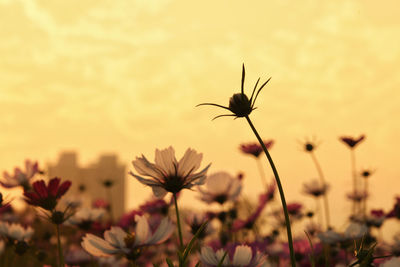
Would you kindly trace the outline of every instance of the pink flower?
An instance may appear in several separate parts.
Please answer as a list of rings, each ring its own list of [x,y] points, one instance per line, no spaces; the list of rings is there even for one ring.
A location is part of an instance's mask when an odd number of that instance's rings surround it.
[[[249,143],[245,144],[241,144],[240,146],[240,149],[243,153],[252,155],[258,158],[263,151],[262,146],[258,143]],[[264,144],[268,150],[269,149],[270,149],[274,143],[274,141],[272,140],[264,140]]]
[[[52,178],[49,182],[47,187],[43,179],[34,183],[33,184],[33,191],[25,191],[24,194],[26,202],[31,205],[41,207],[46,210],[52,211],[56,206],[58,202],[57,202],[67,191],[71,185],[71,181],[65,181],[60,185],[60,178]]]
[[[347,136],[344,136],[340,137],[340,140],[346,144],[352,149],[359,143],[365,139],[365,135],[361,135],[359,138],[355,138]]]
[[[38,167],[38,163],[37,162],[33,162],[29,160],[25,160],[25,169],[24,171],[19,168],[18,167],[14,169],[14,173],[15,174],[11,175],[7,172],[4,172],[3,175],[5,181],[0,181],[0,185],[1,185],[6,188],[11,188],[15,187],[20,186],[24,187],[24,189],[29,189],[30,185],[29,184],[29,180],[33,178],[36,174],[40,172]]]

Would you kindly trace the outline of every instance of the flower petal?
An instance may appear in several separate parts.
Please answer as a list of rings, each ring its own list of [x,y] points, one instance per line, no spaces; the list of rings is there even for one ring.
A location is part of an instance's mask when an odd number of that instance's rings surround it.
[[[147,220],[145,216],[142,216],[136,215],[135,219],[137,222],[135,230],[135,245],[141,245],[146,244],[150,236],[150,228]]]
[[[162,150],[160,150],[156,149],[155,154],[155,164],[161,168],[167,176],[176,174],[176,168],[177,162],[175,156],[175,152],[172,146],[171,146],[166,149]]]
[[[150,176],[159,180],[163,178],[165,176],[164,175],[161,170],[158,169],[155,165],[151,163],[142,155],[141,159],[137,157],[136,160],[132,161],[132,163],[137,172],[142,175],[149,176]]]
[[[174,231],[174,227],[172,223],[168,218],[164,218],[160,223],[160,224],[157,229],[148,241],[148,244],[156,244],[161,243],[168,239],[173,232]]]
[[[210,265],[216,266],[219,263],[217,258],[212,248],[207,246],[201,248],[200,260],[204,263]]]
[[[245,245],[240,245],[242,246],[237,246],[233,257],[232,265],[237,266],[245,266],[249,264],[252,258],[252,252],[250,247]]]
[[[108,243],[108,242],[101,238],[91,234],[86,234],[86,235],[81,243],[81,246],[89,253],[94,256],[101,257],[109,257],[113,255],[118,253],[120,250],[115,248]]]
[[[159,186],[154,186],[153,185],[152,190],[154,194],[157,198],[161,199],[168,193],[163,187]]]
[[[110,230],[105,231],[104,236],[105,240],[113,246],[115,247],[122,248],[126,247],[125,242],[125,238],[126,238],[128,234],[123,230],[119,227],[112,226]]]
[[[188,148],[185,153],[183,157],[180,160],[178,164],[178,175],[182,177],[184,177],[191,173],[192,173],[197,170],[200,166],[200,164],[202,159],[202,155],[201,153],[197,153],[195,150]]]

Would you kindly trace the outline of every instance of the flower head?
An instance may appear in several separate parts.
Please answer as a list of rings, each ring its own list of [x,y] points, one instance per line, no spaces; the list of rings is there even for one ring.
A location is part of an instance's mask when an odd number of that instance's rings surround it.
[[[133,259],[139,256],[140,251],[139,249],[144,246],[152,245],[161,243],[168,239],[172,233],[174,229],[172,222],[168,218],[164,218],[160,223],[156,230],[153,233],[145,216],[137,216],[136,218],[137,222],[135,232],[131,234],[127,233],[121,227],[111,227],[111,229],[104,232],[104,239],[91,234],[87,234],[83,237],[83,241],[81,243],[82,247],[89,253],[94,256],[101,257],[108,257],[119,254],[123,255],[129,259]]]
[[[238,245],[232,249],[232,253],[227,252],[226,250],[222,249],[215,251],[210,247],[207,246],[202,248],[201,251],[200,258],[201,262],[207,266],[211,266],[212,267],[217,266],[224,256],[226,254],[221,266],[249,267],[255,267],[262,266],[264,259],[262,255],[259,251],[253,249],[249,246],[245,245]]]
[[[162,199],[168,192],[175,194],[185,188],[189,189],[196,185],[200,185],[204,184],[206,177],[206,173],[211,164],[207,165],[202,171],[195,173],[195,172],[200,166],[202,155],[191,148],[187,149],[184,155],[178,162],[175,157],[175,153],[174,148],[170,147],[163,150],[156,149],[155,156],[155,163],[150,163],[145,156],[137,157],[132,163],[137,172],[142,175],[150,177],[150,179],[144,178],[131,172],[129,173],[133,176],[140,182],[151,187],[155,196]]]
[[[67,191],[71,185],[71,181],[65,181],[60,184],[60,178],[57,177],[50,180],[47,187],[44,180],[36,181],[38,182],[33,183],[32,187],[32,191],[25,191],[24,194],[26,202],[31,205],[40,207],[46,210],[52,211],[56,206],[59,200]]]
[[[241,92],[235,94],[230,98],[228,107],[217,104],[209,103],[203,103],[196,106],[209,105],[216,106],[221,108],[226,109],[232,112],[232,114],[219,115],[213,118],[214,119],[221,117],[228,116],[232,116],[237,118],[240,117],[246,117],[255,109],[254,105],[258,95],[265,85],[269,82],[270,78],[260,86],[260,87],[257,91],[257,86],[260,80],[260,77],[257,81],[255,85],[252,93],[250,99],[248,97],[244,92],[245,70],[244,63],[242,69]]]
[[[32,228],[30,227],[24,227],[21,225],[17,223],[10,223],[2,221],[0,221],[0,235],[5,237],[13,241],[28,241],[32,236],[34,232]]]
[[[340,137],[340,140],[345,143],[345,144],[349,146],[350,149],[352,149],[356,147],[356,145],[365,139],[365,135],[361,135],[359,138],[355,138],[348,136],[344,136]]]
[[[322,184],[317,180],[311,180],[310,182],[306,183],[303,184],[303,191],[304,193],[312,196],[317,197],[321,196],[325,194],[329,188],[329,185],[327,184]]]
[[[73,225],[76,225],[82,229],[86,230],[90,228],[93,222],[99,221],[104,214],[105,214],[105,210],[104,209],[96,208],[82,208],[70,217],[67,221],[69,223]]]
[[[209,175],[205,185],[206,189],[199,187],[199,192],[200,190],[201,195],[200,199],[207,203],[217,202],[221,205],[228,201],[235,201],[239,195],[242,187],[241,181],[237,178],[232,176],[226,172],[219,172]]]
[[[252,155],[258,158],[263,151],[263,149],[259,143],[249,143],[245,144],[241,144],[240,146],[240,149],[243,153]],[[264,140],[263,142],[267,149],[270,149],[274,143],[274,141],[272,140]]]
[[[5,181],[0,181],[0,185],[1,185],[6,188],[11,188],[15,187],[20,186],[24,187],[24,189],[28,189],[30,187],[29,184],[30,179],[32,179],[35,175],[36,174],[41,172],[39,169],[38,164],[37,162],[33,162],[29,160],[25,160],[25,170],[22,170],[18,167],[14,169],[14,174],[9,174],[8,172],[4,172],[3,175]]]
[[[360,202],[367,198],[368,196],[368,192],[362,191],[354,191],[356,192],[351,192],[347,194],[347,198],[350,200],[354,201],[355,202]]]

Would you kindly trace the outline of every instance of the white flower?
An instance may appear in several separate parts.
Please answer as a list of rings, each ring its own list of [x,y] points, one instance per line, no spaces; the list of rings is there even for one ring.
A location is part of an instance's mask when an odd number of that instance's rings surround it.
[[[334,244],[340,242],[344,240],[344,238],[341,234],[336,232],[332,230],[328,230],[324,232],[322,232],[317,235],[321,242],[327,244]]]
[[[400,257],[392,257],[390,260],[386,261],[379,266],[381,267],[396,267],[400,266]]]
[[[329,185],[327,184],[323,184],[317,180],[315,179],[303,184],[303,192],[306,194],[314,196],[314,197],[318,197],[325,194],[329,188]]]
[[[232,258],[231,259],[227,253],[223,261],[222,266],[253,267],[257,267],[262,265],[264,261],[263,255],[259,252],[254,253],[250,247],[246,245],[240,245],[236,247]],[[220,249],[215,252],[211,247],[205,247],[201,248],[200,260],[207,266],[217,266],[222,259],[226,252],[224,249]]]
[[[235,201],[239,195],[242,187],[241,181],[237,178],[233,177],[227,172],[218,172],[208,176],[205,186],[206,186],[206,191],[199,186],[199,190],[201,193],[201,197],[199,198],[207,203],[217,202],[221,204],[225,203],[227,201]]]
[[[90,234],[86,234],[81,243],[82,247],[89,253],[98,257],[109,257],[118,254],[122,254],[128,257],[132,257],[137,252],[137,248],[142,246],[158,244],[165,241],[172,233],[174,229],[172,222],[168,218],[164,218],[160,223],[156,230],[152,233],[147,220],[145,216],[136,216],[137,223],[134,234],[129,234],[119,227],[113,227],[104,233],[104,239]]]
[[[365,224],[355,223],[351,223],[347,228],[344,233],[344,236],[350,239],[357,239],[361,238],[368,232],[368,228]]]
[[[206,176],[206,173],[210,165],[210,164],[200,172],[196,173],[195,172],[200,166],[202,158],[202,154],[192,149],[187,149],[183,157],[178,162],[175,157],[175,153],[174,148],[170,147],[163,150],[156,149],[155,154],[155,163],[150,163],[145,156],[137,157],[132,163],[137,172],[142,175],[150,177],[150,179],[144,178],[131,172],[129,173],[133,176],[140,182],[151,187],[155,196],[162,199],[167,193],[167,192],[176,193],[185,188],[190,188],[196,185],[204,184]]]
[[[12,240],[23,241],[28,241],[32,236],[34,232],[32,228],[30,227],[26,227],[25,229],[22,225],[15,223],[10,223],[2,221],[0,221],[0,235],[1,235],[8,238]]]
[[[104,209],[96,208],[87,208],[85,207],[76,212],[76,213],[67,220],[68,223],[75,225],[79,225],[87,223],[91,223],[100,220],[103,215],[105,214],[105,210]]]

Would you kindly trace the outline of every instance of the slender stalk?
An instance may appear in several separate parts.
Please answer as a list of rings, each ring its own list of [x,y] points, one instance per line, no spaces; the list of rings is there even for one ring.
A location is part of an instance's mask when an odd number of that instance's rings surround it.
[[[351,168],[353,183],[353,194],[356,195],[358,191],[357,188],[357,184],[356,169],[355,154],[354,149],[351,149]],[[356,215],[357,213],[358,205],[356,201],[353,201],[353,215]]]
[[[257,164],[259,171],[261,179],[261,180],[265,189],[267,188],[267,183],[264,171],[263,170],[262,164],[260,158],[256,158]]]
[[[64,267],[63,251],[62,248],[60,236],[60,226],[59,224],[55,224],[56,228],[57,242],[58,247],[59,261],[59,265],[60,267]]]
[[[367,214],[367,202],[368,196],[367,198],[368,192],[368,178],[364,178],[364,194],[365,196],[363,200],[363,215],[365,221]]]
[[[251,128],[256,137],[263,149],[271,167],[273,171],[278,188],[283,208],[287,233],[288,239],[288,243],[290,251],[291,265],[292,267],[296,267],[296,262],[294,250],[293,245],[293,241],[292,237],[290,221],[288,212],[284,193],[282,185],[279,176],[278,172],[272,159],[264,143],[253,124],[249,117],[250,116],[245,117]]]
[[[317,214],[318,218],[318,221],[319,225],[322,225],[323,220],[322,211],[319,199],[318,197],[314,197],[316,202],[316,212],[318,215]]]
[[[177,222],[178,231],[180,244],[181,250],[183,247],[183,241],[181,228],[180,219],[179,211],[177,201],[177,197],[175,193],[174,192],[173,196],[175,207]]]
[[[325,185],[326,185],[326,183],[322,169],[313,151],[311,151],[310,154],[313,161],[315,165],[320,178],[322,184]],[[324,201],[324,205],[326,220],[326,225],[327,229],[329,229],[331,225],[330,224],[330,213],[328,199],[327,192],[325,192],[325,193],[323,196]]]

